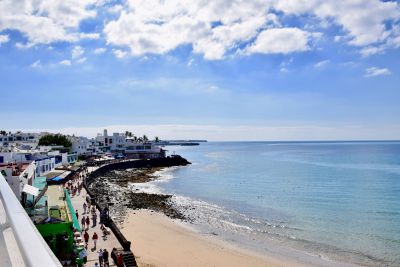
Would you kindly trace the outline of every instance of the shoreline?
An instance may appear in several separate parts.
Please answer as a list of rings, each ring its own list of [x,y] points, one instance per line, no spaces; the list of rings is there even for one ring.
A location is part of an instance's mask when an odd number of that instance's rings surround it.
[[[115,170],[105,173],[94,183],[95,187],[106,185],[111,191],[102,196],[115,203],[110,210],[113,219],[118,225],[122,234],[133,243],[131,248],[134,253],[139,266],[147,267],[162,266],[261,266],[324,266],[328,267],[339,266],[357,266],[343,262],[337,262],[326,259],[273,242],[269,243],[264,251],[251,248],[213,234],[213,232],[203,232],[191,222],[191,218],[175,206],[173,195],[168,195],[157,193],[147,193],[129,186],[130,183],[145,184],[160,179],[159,173],[169,169],[166,167],[154,167],[150,168],[137,168],[122,170]],[[174,244],[184,244],[184,251]]]
[[[193,267],[210,266],[225,266],[236,267],[243,266],[266,267],[289,266],[298,267],[309,266],[292,261],[289,259],[280,259],[260,254],[237,247],[218,238],[197,232],[184,222],[174,220],[161,213],[148,210],[130,210],[122,224],[121,231],[129,240],[132,240],[132,248],[135,254],[139,267],[164,267],[189,266]]]

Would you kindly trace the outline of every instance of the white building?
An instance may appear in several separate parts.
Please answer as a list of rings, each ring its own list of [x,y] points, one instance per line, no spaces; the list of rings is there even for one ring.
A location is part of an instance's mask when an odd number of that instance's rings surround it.
[[[62,156],[60,155],[58,159],[55,155],[42,154],[37,151],[19,151],[17,152],[0,152],[0,164],[25,164],[34,161],[36,164],[36,168],[35,166],[37,176],[42,176],[54,170],[57,166],[62,165],[57,163],[62,163]],[[76,154],[73,155],[77,157]]]
[[[0,164],[0,172],[5,178],[10,187],[16,196],[21,202],[22,198],[22,191],[25,184],[32,185],[36,176],[36,165],[34,161],[29,162],[21,163],[6,163]]]
[[[83,155],[87,154],[89,146],[90,146],[90,141],[88,138],[84,137],[68,136],[68,138],[72,145],[71,147],[71,151],[78,154],[79,155]]]
[[[34,159],[36,164],[36,175],[39,176],[43,176],[52,171],[56,168],[56,158],[55,156],[41,155],[36,155]]]
[[[46,133],[24,133],[19,131],[15,133],[13,133],[9,132],[5,134],[0,134],[0,146],[8,146],[15,145],[16,147],[23,146],[23,149],[35,149],[38,144],[40,137]]]
[[[100,149],[104,152],[111,152],[125,154],[126,157],[131,158],[157,158],[165,156],[165,151],[159,147],[154,145],[150,142],[140,142],[136,141],[132,138],[128,138],[122,133],[113,133],[112,135],[108,135],[106,128],[102,134],[98,134],[95,139],[99,143]]]
[[[63,153],[59,151],[51,151],[47,153],[47,155],[55,158],[55,168],[59,167],[63,165],[66,166],[66,165],[70,165],[76,162],[78,158],[78,154],[76,153],[69,153],[65,152]]]

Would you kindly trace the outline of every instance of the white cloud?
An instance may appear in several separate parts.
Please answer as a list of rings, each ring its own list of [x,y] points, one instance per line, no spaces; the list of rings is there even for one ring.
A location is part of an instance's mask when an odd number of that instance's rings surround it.
[[[82,20],[96,16],[96,10],[90,9],[97,0],[80,0],[58,1],[44,1],[24,0],[18,1],[8,0],[4,0],[0,2],[0,31],[8,29],[19,31],[27,37],[30,42],[36,44],[41,43],[46,44],[58,41],[75,41],[79,39],[79,25]]]
[[[365,0],[344,1],[330,0],[321,1],[319,0],[301,0],[297,1],[289,0],[280,0],[275,2],[275,8],[287,14],[299,15],[312,13],[320,19],[332,18],[333,22],[342,27],[347,35],[335,38],[335,41],[348,40],[348,43],[355,46],[365,46],[378,43],[383,42],[389,37],[392,32],[386,27],[386,23],[393,25],[395,20],[400,19],[400,10],[397,2],[393,1]]]
[[[305,31],[301,30],[297,28],[276,28],[272,29],[267,29],[260,33],[255,42],[246,49],[246,52],[254,53],[275,54],[279,53],[284,54],[289,54],[289,53],[306,51],[310,49],[309,43],[312,39],[312,35]]]
[[[104,53],[107,49],[105,48],[97,48],[92,52],[95,54],[100,54]]]
[[[22,49],[22,50],[24,49],[28,49],[33,47],[34,45],[34,44],[29,42],[24,44],[19,42],[18,41],[15,45],[18,49]]]
[[[309,44],[310,38],[314,36],[305,29],[316,29],[298,26],[298,28],[282,25],[278,16],[272,12],[276,10],[286,15],[300,16],[304,14],[310,14],[316,19],[315,24],[322,25],[326,28],[335,25],[342,27],[343,33],[335,37],[335,41],[343,41],[355,46],[364,47],[394,40],[400,35],[393,30],[394,21],[400,19],[400,11],[397,3],[374,0],[339,1],[335,0],[282,0],[272,1],[255,0],[249,1],[231,0],[198,1],[180,0],[172,1],[150,0],[128,0],[125,7],[117,6],[121,16],[105,25],[104,32],[108,44],[128,47],[131,54],[139,56],[150,53],[157,54],[164,54],[182,45],[191,45],[194,53],[202,54],[206,59],[215,60],[224,58],[229,53],[234,54],[240,52],[239,46],[247,45],[247,55],[253,52],[266,53],[291,53],[312,49]],[[272,34],[279,38],[285,34],[289,39],[288,43],[272,38]]]
[[[80,46],[75,46],[72,51],[72,59],[76,59],[80,57],[80,56],[84,54],[84,49]]]
[[[192,58],[188,61],[187,66],[187,67],[191,67],[193,65],[194,59]]]
[[[60,65],[69,66],[71,66],[71,61],[69,60],[63,60],[59,62]]]
[[[290,71],[285,67],[281,67],[280,70],[280,72],[286,73]]]
[[[118,58],[122,59],[123,58],[127,55],[127,52],[122,50],[116,49],[114,49],[112,50],[114,55]]]
[[[384,46],[368,46],[364,48],[363,47],[360,51],[360,53],[363,57],[367,57],[372,55],[379,54],[384,52],[385,48]]]
[[[87,58],[85,57],[81,58],[80,58],[76,60],[76,63],[81,64],[87,61]]]
[[[107,44],[135,56],[143,56],[149,54],[165,54],[181,46],[190,46],[193,52],[202,55],[205,59],[218,60],[237,54],[266,53],[280,53],[285,54],[315,49],[311,42],[319,37],[311,32],[326,30],[333,25],[341,29],[333,39],[337,42],[346,43],[359,48],[360,53],[364,56],[382,53],[387,49],[400,47],[400,10],[398,1],[362,0],[342,1],[332,0],[210,0],[197,1],[183,0],[126,0],[123,5],[101,0],[75,0],[63,1],[23,0],[19,1],[3,0],[0,4],[0,32],[7,29],[20,31],[28,39],[26,44],[48,44],[59,41],[76,42],[82,39],[95,39],[104,38]],[[80,32],[79,25],[86,19],[94,18],[99,10],[112,13],[102,18],[104,26],[102,33],[88,33]],[[292,23],[280,19],[287,15],[306,17],[305,25]],[[287,44],[281,38],[285,33],[288,38]],[[21,44],[16,47],[23,49],[28,47]],[[279,40],[272,38],[273,34]]]
[[[314,64],[314,67],[317,68],[321,68],[325,66],[330,63],[330,60],[324,60],[319,62],[318,62]]]
[[[100,34],[98,33],[80,33],[80,38],[85,39],[98,39],[100,38]]]
[[[9,36],[7,35],[0,35],[0,47],[2,43],[5,43],[9,41]]]
[[[289,58],[288,60],[285,60],[281,62],[280,67],[280,72],[285,73],[289,72],[289,68],[288,68],[293,62],[293,58]]]
[[[29,66],[32,68],[40,68],[41,66],[41,62],[42,61],[38,60],[36,61]]]
[[[202,54],[205,58],[210,60],[221,59],[231,50],[236,51],[239,44],[247,42],[257,36],[259,30],[270,25],[275,25],[279,22],[276,15],[267,13],[268,7],[263,0],[247,1],[234,0],[230,1],[223,0],[209,1],[194,1],[182,0],[172,1],[144,0],[134,1],[127,1],[127,6],[116,20],[108,22],[103,30],[108,44],[129,47],[131,55],[140,56],[146,54],[164,54],[182,45],[192,45],[194,53]]]
[[[119,13],[123,10],[123,6],[118,4],[113,6],[112,6],[107,9],[108,12],[111,13]]]
[[[371,68],[367,68],[364,76],[367,77],[372,77],[386,75],[390,75],[392,74],[390,70],[386,68],[370,67]]]

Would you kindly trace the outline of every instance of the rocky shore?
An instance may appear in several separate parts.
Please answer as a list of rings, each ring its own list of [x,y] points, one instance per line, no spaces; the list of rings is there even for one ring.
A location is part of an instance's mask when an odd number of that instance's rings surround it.
[[[154,173],[162,169],[161,167],[151,167],[149,168],[136,168],[124,170],[112,170],[107,172],[93,180],[89,187],[92,193],[96,195],[97,201],[100,203],[108,203],[110,210],[110,215],[117,224],[121,224],[123,221],[128,209],[146,209],[164,213],[169,217],[175,219],[185,219],[182,213],[173,207],[171,200],[172,195],[156,194],[152,194],[140,192],[133,192],[128,188],[129,183],[145,183],[158,178]]]

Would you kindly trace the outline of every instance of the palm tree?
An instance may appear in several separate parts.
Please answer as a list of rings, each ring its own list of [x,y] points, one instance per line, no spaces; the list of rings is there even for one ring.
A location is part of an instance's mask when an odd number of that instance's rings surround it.
[[[145,135],[143,135],[142,140],[143,138],[143,142],[147,142],[148,141],[148,137]]]
[[[156,136],[154,140],[155,142],[159,142],[160,140],[158,136]]]
[[[125,136],[128,137],[132,137],[133,136],[132,132],[128,131],[125,131]]]

